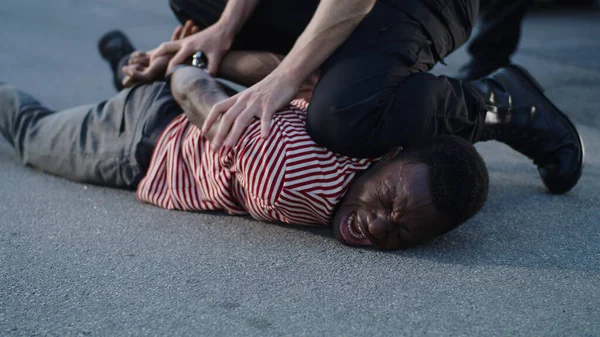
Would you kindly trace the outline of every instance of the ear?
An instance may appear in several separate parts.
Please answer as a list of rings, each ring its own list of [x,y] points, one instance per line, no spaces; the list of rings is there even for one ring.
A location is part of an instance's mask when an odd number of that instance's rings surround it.
[[[383,156],[381,159],[381,161],[390,161],[394,159],[403,149],[400,145],[399,147],[394,148],[384,155]]]

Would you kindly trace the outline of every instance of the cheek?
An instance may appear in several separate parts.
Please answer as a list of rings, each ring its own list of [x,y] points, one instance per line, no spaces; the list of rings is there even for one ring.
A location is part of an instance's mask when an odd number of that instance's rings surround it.
[[[345,199],[344,204],[349,203],[347,204],[357,205],[367,210],[372,212],[376,212],[379,204],[376,191],[371,187],[367,185],[357,186],[357,188],[351,191],[346,195]]]

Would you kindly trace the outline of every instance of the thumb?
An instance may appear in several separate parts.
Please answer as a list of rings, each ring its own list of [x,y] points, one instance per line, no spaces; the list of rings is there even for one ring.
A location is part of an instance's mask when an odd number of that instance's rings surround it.
[[[152,51],[151,60],[152,61],[157,58],[164,55],[174,53],[180,51],[182,47],[183,48],[186,47],[181,45],[181,41],[171,41],[167,42],[163,42],[159,47]]]
[[[170,61],[168,65],[168,70],[169,70],[175,66],[181,64],[185,63],[186,59],[190,57],[191,56],[191,52],[189,50],[186,46],[184,46],[176,53]]]
[[[218,55],[213,55],[215,54],[208,56],[208,60],[207,71],[211,76],[216,77],[217,74],[220,66],[221,61],[221,57]]]
[[[216,76],[219,68],[219,64],[216,62],[210,62],[207,68],[207,72],[212,76]]]

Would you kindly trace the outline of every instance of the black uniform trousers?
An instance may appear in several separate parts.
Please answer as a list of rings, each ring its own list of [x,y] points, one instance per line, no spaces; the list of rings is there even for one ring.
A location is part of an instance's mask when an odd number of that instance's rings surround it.
[[[486,1],[482,1],[482,11],[478,28],[478,31],[469,44],[468,51],[474,60],[485,63],[497,65],[508,64],[512,55],[516,50],[518,46],[520,38],[523,19],[532,3],[532,0],[490,0]]]
[[[423,139],[444,134],[454,134],[475,143],[483,126],[486,109],[483,98],[469,83],[442,76],[438,77],[428,73],[431,68],[468,39],[477,16],[479,2],[475,0],[378,0],[371,11],[350,36],[321,67],[321,76],[310,103],[307,120],[307,131],[317,143],[341,154],[357,157],[377,157],[398,146],[406,147]],[[283,54],[287,54],[312,17],[318,5],[318,0],[263,0],[237,36],[232,48],[236,50],[262,50]],[[190,18],[202,29],[217,21],[225,6],[226,0],[169,0],[176,17],[182,22]]]

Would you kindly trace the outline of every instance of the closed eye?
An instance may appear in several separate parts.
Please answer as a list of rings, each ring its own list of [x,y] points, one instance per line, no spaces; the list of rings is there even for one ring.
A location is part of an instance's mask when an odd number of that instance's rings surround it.
[[[383,182],[381,182],[376,190],[376,197],[378,206],[387,211],[391,212],[394,208],[394,202],[389,185],[388,185]]]

